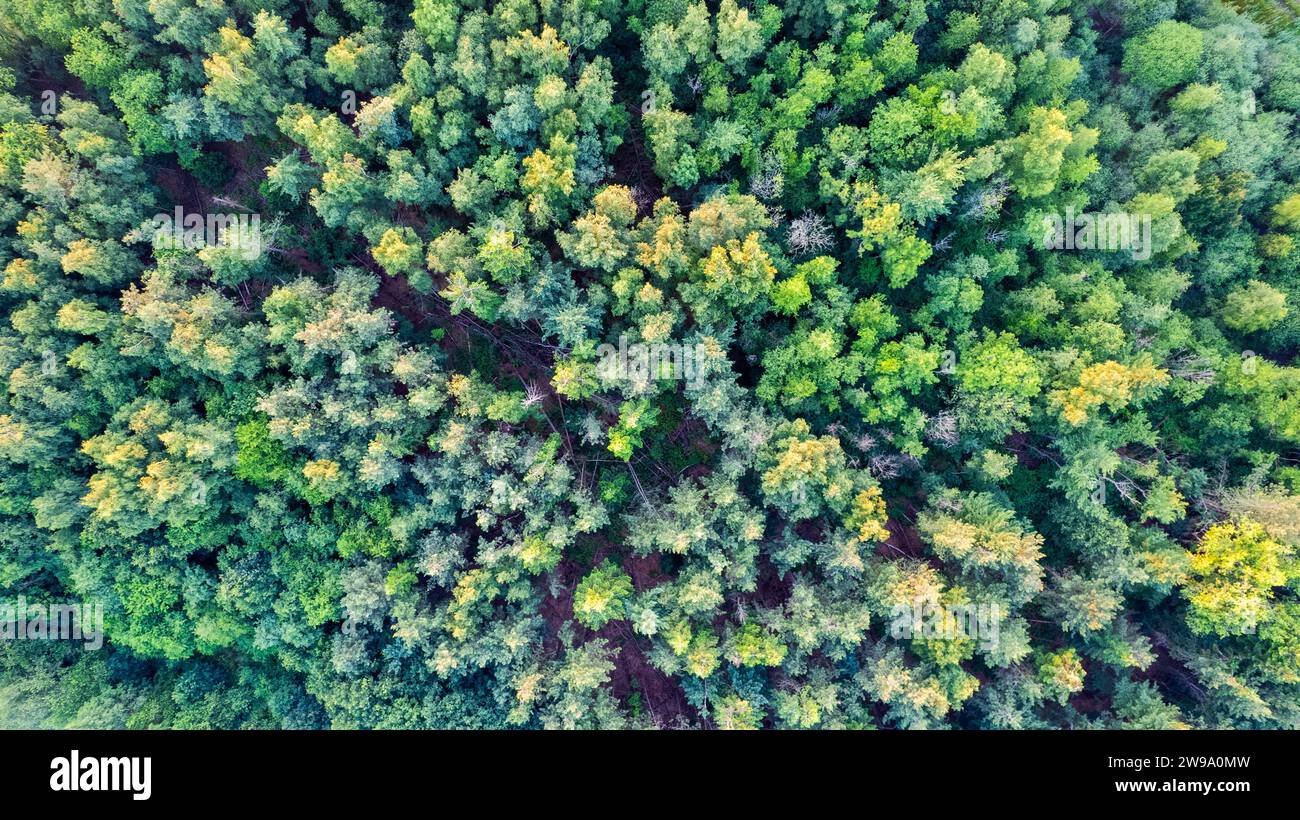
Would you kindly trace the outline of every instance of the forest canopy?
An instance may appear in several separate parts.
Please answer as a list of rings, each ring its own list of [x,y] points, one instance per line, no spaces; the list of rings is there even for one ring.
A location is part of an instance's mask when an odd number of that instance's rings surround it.
[[[50,728],[1300,728],[1300,11],[1273,0],[421,0],[0,0],[0,654],[0,726]],[[102,644],[26,634],[27,611],[75,604],[102,617]]]

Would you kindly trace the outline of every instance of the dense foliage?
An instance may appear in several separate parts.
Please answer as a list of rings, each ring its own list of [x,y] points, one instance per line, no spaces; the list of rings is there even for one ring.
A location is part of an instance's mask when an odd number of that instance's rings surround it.
[[[1300,727],[1300,214],[1300,39],[1267,4],[1188,0],[312,0],[0,0],[0,598],[103,603],[105,647],[33,639],[0,641],[0,725],[104,727]],[[1144,249],[1050,248],[1043,226],[1067,215],[1114,212],[1147,226]],[[996,612],[995,634],[897,632],[900,612]]]

